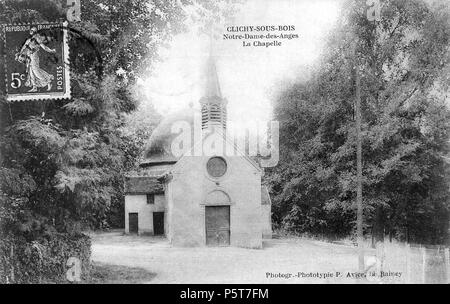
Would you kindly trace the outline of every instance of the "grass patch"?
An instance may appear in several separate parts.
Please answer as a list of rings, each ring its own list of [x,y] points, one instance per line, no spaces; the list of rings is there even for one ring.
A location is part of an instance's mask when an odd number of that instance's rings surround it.
[[[154,273],[152,273],[142,268],[134,267],[121,266],[117,265],[105,264],[96,262],[92,262],[91,276],[90,280],[84,283],[91,284],[134,284],[145,283],[150,281],[157,275]]]

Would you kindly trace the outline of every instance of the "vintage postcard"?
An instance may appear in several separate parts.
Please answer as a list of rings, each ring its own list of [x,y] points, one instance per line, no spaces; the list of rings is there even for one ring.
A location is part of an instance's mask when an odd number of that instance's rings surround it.
[[[164,284],[170,287],[149,288],[149,295],[161,294],[169,303],[222,302],[278,303],[281,283],[297,299],[302,299],[297,284],[450,284],[450,0],[0,0],[0,23],[3,30],[0,65],[0,284]],[[254,284],[251,288],[225,284]]]

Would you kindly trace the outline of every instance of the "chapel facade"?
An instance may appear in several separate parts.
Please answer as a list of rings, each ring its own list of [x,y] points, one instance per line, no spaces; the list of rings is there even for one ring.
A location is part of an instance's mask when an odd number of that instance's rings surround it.
[[[192,108],[167,116],[154,131],[145,150],[140,164],[141,170],[137,173],[130,174],[125,177],[125,234],[135,234],[164,235],[174,246],[234,246],[250,248],[261,248],[263,238],[270,238],[272,234],[271,221],[271,202],[267,189],[262,183],[263,168],[259,165],[257,160],[237,151],[235,144],[226,139],[227,117],[227,101],[222,95],[214,59],[210,58],[207,64],[203,94],[200,100],[201,114]],[[181,154],[174,153],[174,142],[179,136],[174,127],[176,124],[192,126],[192,145]],[[198,153],[199,149],[203,152],[203,146],[206,141],[211,141],[211,136],[217,136],[224,144],[212,153]],[[195,133],[195,116],[201,120],[200,135]],[[233,150],[235,153],[230,154],[225,152]]]

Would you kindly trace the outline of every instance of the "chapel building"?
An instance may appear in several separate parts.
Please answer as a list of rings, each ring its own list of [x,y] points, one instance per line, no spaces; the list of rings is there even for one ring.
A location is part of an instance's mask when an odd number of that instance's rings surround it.
[[[261,248],[263,238],[270,238],[272,234],[271,221],[271,202],[267,189],[262,183],[263,168],[259,165],[257,160],[237,151],[233,142],[226,140],[227,116],[227,101],[222,95],[215,63],[211,56],[207,64],[203,94],[200,100],[201,113],[197,113],[192,107],[166,117],[154,131],[144,152],[140,166],[140,172],[125,176],[125,234],[135,234],[164,235],[173,246],[234,246],[250,248]],[[194,127],[196,117],[201,118],[200,137],[192,130],[193,145],[181,155],[174,154],[174,140],[180,135],[174,132],[174,125],[181,122]],[[196,152],[213,132],[224,140],[221,151],[208,155]],[[222,151],[235,150],[235,154],[228,156]]]

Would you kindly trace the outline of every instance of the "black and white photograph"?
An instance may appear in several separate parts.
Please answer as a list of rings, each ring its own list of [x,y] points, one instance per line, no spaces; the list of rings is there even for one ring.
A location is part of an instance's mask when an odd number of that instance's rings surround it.
[[[450,284],[450,0],[0,0],[0,281],[1,285],[76,285],[145,284],[151,294],[159,284],[175,286],[172,294],[177,303],[277,301],[271,286],[356,284],[361,285]]]

